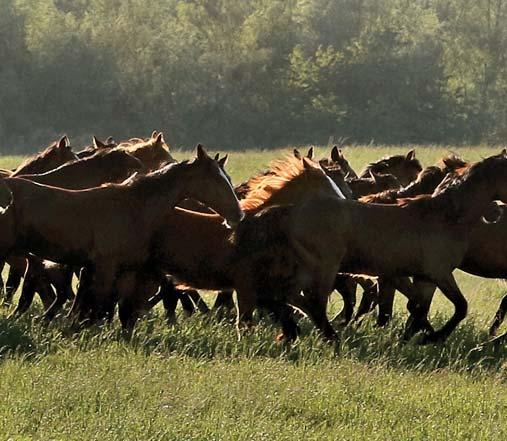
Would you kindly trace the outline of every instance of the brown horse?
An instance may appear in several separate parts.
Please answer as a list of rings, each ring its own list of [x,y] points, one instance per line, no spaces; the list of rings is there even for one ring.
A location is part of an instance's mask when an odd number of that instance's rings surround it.
[[[64,135],[59,141],[52,144],[40,153],[23,161],[12,173],[11,177],[21,176],[19,175],[42,173],[51,170],[67,162],[77,160],[77,156],[72,151],[68,138]]]
[[[328,339],[335,339],[335,334],[326,317],[327,299],[338,271],[376,275],[381,273],[387,277],[412,276],[417,280],[432,281],[455,306],[455,313],[442,329],[425,335],[423,343],[444,341],[466,315],[467,303],[455,281],[452,272],[462,261],[469,244],[468,236],[489,204],[495,199],[507,201],[507,155],[503,152],[473,165],[452,185],[438,195],[422,197],[399,206],[383,206],[329,198],[309,201],[301,206],[278,208],[266,211],[265,216],[269,218],[273,230],[286,231],[286,242],[291,246],[285,257],[294,256],[287,266],[293,271],[291,275],[284,274],[284,300],[304,310]],[[240,321],[248,320],[257,292],[250,292],[245,296],[238,291],[238,316]],[[256,247],[268,245],[259,238]],[[274,295],[274,286],[271,291],[262,295]]]
[[[104,150],[109,150],[118,146],[116,142],[112,137],[108,137],[105,142],[100,141],[97,137],[93,136],[92,145],[86,147],[82,150],[76,153],[76,154],[79,159],[84,159]]]
[[[366,196],[360,199],[361,202],[372,203],[379,203],[396,204],[399,198],[405,198],[418,196],[422,194],[431,194],[445,177],[449,173],[458,173],[469,165],[456,155],[451,154],[439,160],[436,165],[428,167],[421,171],[415,180],[407,186],[398,190],[390,190],[379,193]],[[382,278],[381,277],[379,287],[375,286],[365,289],[362,299],[355,318],[356,321],[363,315],[371,310],[373,305],[379,297],[378,290],[382,291],[381,304],[377,322],[379,326],[384,326],[388,321],[392,314],[392,302],[396,285],[399,285],[399,280],[394,284]],[[343,287],[343,281],[337,278],[337,282],[342,289],[337,288],[342,294],[344,302],[344,308],[333,320],[333,322],[347,324],[352,318],[356,299],[355,294],[355,289],[351,290]],[[406,282],[401,286],[406,286]]]
[[[45,311],[49,310],[57,301],[59,306],[74,298],[74,293],[72,289],[72,279],[74,272],[70,266],[62,265],[42,259],[32,255],[28,255],[28,265],[23,286],[18,304],[15,310],[11,313],[10,317],[18,317],[27,311],[33,300],[36,291],[41,298]]]
[[[68,138],[64,136],[59,141],[52,144],[40,153],[28,158],[24,161],[12,172],[3,174],[3,177],[14,177],[29,173],[43,173],[60,166],[68,162],[74,161],[78,158],[72,151]],[[18,287],[26,268],[25,260],[23,259],[14,261],[15,266],[11,266],[5,289],[5,296],[4,301],[9,304],[13,294]],[[2,289],[4,284],[0,275],[0,282]],[[3,269],[4,263],[2,261],[0,271]]]
[[[235,250],[232,240],[233,231],[225,228],[217,215],[199,213],[177,208],[168,211],[163,221],[164,226],[155,236],[150,260],[146,266],[149,273],[158,270],[157,281],[154,285],[156,290],[167,273],[195,288],[212,290],[236,288],[238,283],[244,284],[235,278],[236,265],[234,260]],[[248,218],[268,206],[298,203],[312,197],[328,195],[337,195],[337,187],[317,164],[313,163],[307,158],[300,160],[291,157],[284,161],[276,161],[271,164],[270,173],[251,179],[250,191],[246,198],[240,203]],[[132,327],[140,312],[148,308],[147,300],[153,292],[140,295],[141,289],[133,289],[134,284],[121,282],[126,289],[120,297],[120,318],[125,327]]]
[[[415,150],[411,150],[405,155],[394,155],[372,163],[367,166],[360,175],[359,177],[369,177],[370,172],[377,174],[390,174],[394,175],[402,186],[406,186],[413,181],[421,171],[422,167],[415,155]]]
[[[320,165],[337,185],[347,199],[357,198],[364,195],[381,191],[391,187],[399,189],[400,185],[395,175],[399,175],[402,180],[414,180],[417,176],[417,171],[422,168],[413,150],[406,155],[396,155],[384,158],[369,165],[363,174],[369,177],[359,178],[339,148],[335,146],[331,150],[330,157],[319,160]],[[355,303],[355,293],[358,282],[366,290],[372,290],[371,278],[350,277],[346,275],[342,275],[336,278],[336,288],[343,297],[346,307],[344,314],[347,323],[352,316]],[[234,305],[232,298],[232,292],[218,294],[214,309],[223,308],[232,309]],[[240,191],[238,197],[245,197],[251,184],[247,181],[239,186]],[[307,158],[312,159],[314,155],[314,150],[312,146],[308,151]],[[301,158],[302,154],[298,150],[294,150],[295,158]],[[268,170],[258,176],[263,176],[272,173]],[[380,170],[383,174],[378,175],[371,170]]]
[[[365,177],[348,179],[347,182],[355,199],[374,193],[382,192],[388,190],[392,190],[394,191],[400,189],[401,185],[397,178],[391,174],[377,174],[370,171],[369,173],[369,177]]]
[[[156,130],[148,140],[143,140],[135,139],[120,143],[116,148],[125,151],[139,160],[151,171],[155,171],[165,165],[176,162],[169,152],[169,147],[165,142],[162,133],[157,133]]]
[[[146,169],[140,161],[122,150],[110,150],[106,149],[84,159],[67,163],[49,172],[36,175],[22,175],[18,177],[37,183],[66,189],[77,190],[96,187],[106,183],[117,183],[123,181],[134,173],[146,173]],[[29,278],[33,279],[30,267],[27,268],[25,256],[9,256],[7,262],[11,266],[5,294],[5,299],[9,304],[14,293],[18,289],[22,276],[27,272]],[[24,306],[16,310],[18,314],[25,311],[30,304],[29,295],[26,299],[22,294],[19,302]],[[32,293],[29,289],[22,291]],[[34,263],[34,269],[39,268]],[[30,282],[30,287],[35,285]],[[36,270],[40,274],[42,270]],[[62,289],[57,292],[64,292]],[[32,262],[36,259],[32,257]]]
[[[105,183],[120,183],[135,173],[145,173],[148,171],[141,161],[123,150],[110,150],[104,149],[84,159],[64,164],[48,172],[40,174],[24,175],[17,176],[40,184],[68,189],[78,190],[88,188],[97,187]]]
[[[162,218],[168,207],[190,197],[204,202],[213,208],[232,224],[237,224],[243,215],[237,199],[229,182],[216,162],[207,155],[200,144],[197,149],[197,157],[194,161],[172,164],[145,176],[139,176],[123,184],[110,184],[97,188],[76,191],[49,187],[18,178],[3,179],[4,188],[12,192],[12,201],[0,218],[0,256],[15,251],[30,252],[56,262],[88,267],[91,280],[90,301],[95,313],[100,316],[108,310],[113,285],[117,271],[123,267],[135,265],[146,260],[153,232],[161,228]],[[95,214],[91,219],[89,213]]]

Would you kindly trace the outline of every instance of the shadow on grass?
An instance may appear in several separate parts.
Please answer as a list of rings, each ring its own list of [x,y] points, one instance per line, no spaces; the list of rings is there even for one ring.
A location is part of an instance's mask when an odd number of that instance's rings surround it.
[[[29,331],[24,325],[0,316],[0,361],[5,360],[5,356],[12,353],[28,355],[34,352],[35,347],[35,343],[31,336]]]
[[[220,321],[213,315],[203,316],[198,314],[186,320],[180,317],[179,324],[168,326],[159,314],[154,313],[140,321],[131,339],[125,338],[117,323],[87,329],[77,334],[69,332],[66,320],[60,319],[46,328],[27,316],[15,321],[0,316],[0,356],[21,356],[28,360],[42,357],[62,350],[80,352],[95,350],[116,350],[160,356],[177,355],[201,360],[224,359],[232,361],[242,359],[278,359],[293,363],[315,363],[345,359],[394,369],[424,372],[446,369],[458,372],[507,372],[507,347],[486,346],[480,351],[473,351],[488,339],[486,331],[469,319],[459,327],[444,345],[419,346],[415,341],[402,343],[400,339],[403,328],[402,318],[396,320],[386,329],[375,328],[373,317],[368,318],[359,326],[351,326],[342,330],[339,344],[331,345],[322,340],[307,319],[301,320],[302,336],[289,347],[281,345],[274,340],[279,328],[266,320],[262,320],[253,331],[238,342],[234,324],[229,321]],[[445,318],[437,316],[432,319],[436,327],[441,326]]]

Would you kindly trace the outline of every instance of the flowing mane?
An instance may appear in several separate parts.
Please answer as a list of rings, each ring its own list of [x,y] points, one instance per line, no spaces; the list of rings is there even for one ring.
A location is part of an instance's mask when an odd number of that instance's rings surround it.
[[[294,179],[308,172],[301,160],[291,156],[287,156],[286,160],[276,160],[270,163],[269,171],[263,173],[252,178],[246,183],[249,189],[244,199],[240,200],[241,208],[245,211],[252,211],[260,208],[268,202],[274,194],[281,190],[290,182]]]

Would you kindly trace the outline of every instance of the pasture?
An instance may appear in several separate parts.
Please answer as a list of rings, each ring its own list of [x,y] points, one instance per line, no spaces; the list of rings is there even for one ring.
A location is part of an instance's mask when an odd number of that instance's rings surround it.
[[[278,345],[274,340],[278,328],[263,319],[253,333],[237,343],[234,323],[197,314],[187,319],[180,314],[177,325],[168,326],[164,321],[160,307],[141,320],[131,341],[122,339],[117,320],[110,326],[89,329],[79,334],[71,334],[63,319],[44,327],[35,318],[42,310],[40,305],[18,320],[7,320],[7,308],[0,309],[0,439],[110,440],[209,439],[251,440],[316,439],[322,440],[445,439],[504,439],[507,434],[507,348],[473,350],[487,339],[487,328],[506,289],[503,283],[458,273],[458,282],[469,302],[469,315],[444,345],[421,347],[412,342],[403,345],[399,340],[405,317],[405,299],[397,296],[395,320],[385,329],[375,329],[373,316],[366,318],[359,326],[352,325],[343,331],[339,346],[332,347],[321,340],[309,323],[303,322],[303,336],[289,348]],[[227,168],[235,184],[239,183],[291,149],[268,151],[231,152]],[[471,161],[496,153],[500,149],[472,148],[416,147],[416,154],[424,165],[431,165],[450,150]],[[343,150],[352,166],[359,171],[369,162],[389,154],[408,152],[408,147],[357,147]],[[437,296],[431,310],[433,320],[438,327],[449,316],[451,309],[441,294]],[[0,168],[13,168],[22,158],[6,157],[0,159]],[[333,294],[330,315],[341,308],[341,301]],[[329,148],[317,148],[317,158],[329,153]],[[181,151],[174,154],[179,160],[191,153]],[[208,294],[204,297],[211,303],[213,296]]]

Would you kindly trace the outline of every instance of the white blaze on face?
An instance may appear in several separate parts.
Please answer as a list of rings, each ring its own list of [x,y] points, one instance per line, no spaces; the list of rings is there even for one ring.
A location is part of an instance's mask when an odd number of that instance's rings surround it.
[[[331,186],[337,195],[340,199],[346,199],[343,193],[333,180],[326,174],[326,177],[330,183]]]

